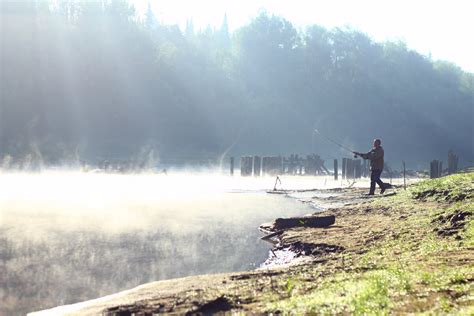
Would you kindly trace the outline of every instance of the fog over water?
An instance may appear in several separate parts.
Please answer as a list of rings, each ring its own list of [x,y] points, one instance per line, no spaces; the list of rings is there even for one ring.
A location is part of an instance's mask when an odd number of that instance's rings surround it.
[[[259,224],[270,221],[279,216],[301,215],[315,210],[293,198],[266,194],[264,190],[273,189],[275,178],[239,178],[207,173],[150,174],[129,175],[54,171],[39,173],[3,173],[0,179],[0,315],[13,315],[99,297],[148,282],[191,275],[252,269],[258,267],[268,256],[269,244],[259,240],[261,234],[257,229]],[[329,186],[328,179],[311,177],[282,177],[282,187],[287,188],[311,188]]]

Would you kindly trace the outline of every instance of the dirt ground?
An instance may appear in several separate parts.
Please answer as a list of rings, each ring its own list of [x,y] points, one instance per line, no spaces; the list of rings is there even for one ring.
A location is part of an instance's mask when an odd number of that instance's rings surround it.
[[[396,193],[392,192],[386,195],[376,195],[373,197],[363,196],[367,189],[353,188],[351,189],[339,189],[319,191],[310,201],[320,205],[325,205],[328,209],[323,212],[314,214],[315,216],[322,215],[332,215],[336,216],[336,223],[326,228],[317,228],[301,227],[286,230],[280,237],[280,242],[277,248],[290,248],[301,256],[320,257],[335,252],[339,252],[343,251],[359,253],[365,250],[369,244],[379,239],[390,227],[391,221],[398,216],[403,218],[403,211],[399,214],[392,209],[386,208],[380,208],[374,209],[367,204],[375,199],[383,199]]]

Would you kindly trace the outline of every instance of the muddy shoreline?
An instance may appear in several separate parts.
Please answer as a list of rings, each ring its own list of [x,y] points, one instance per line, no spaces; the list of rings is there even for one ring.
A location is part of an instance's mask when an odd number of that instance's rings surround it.
[[[337,228],[337,224],[326,227],[312,228],[301,225],[301,227],[294,227],[280,230],[274,226],[277,219],[274,222],[261,224],[258,229],[263,233],[269,236],[276,235],[264,240],[274,245],[267,260],[263,263],[261,268],[270,268],[283,265],[291,265],[314,261],[321,257],[332,253],[345,251],[343,246],[325,243],[323,237],[320,243],[314,243],[315,239],[305,240],[299,240],[300,232],[305,231],[310,234],[316,231],[324,232],[325,236],[332,228]],[[351,205],[362,204],[370,200],[385,198],[396,194],[396,190],[402,188],[399,186],[394,186],[392,190],[383,195],[367,196],[365,194],[367,190],[363,188],[344,188],[285,191],[278,191],[274,194],[297,194],[303,192],[312,192],[312,197],[304,199],[302,198],[297,198],[298,201],[314,205],[317,211],[306,216],[321,218],[329,215],[341,217],[340,209]]]

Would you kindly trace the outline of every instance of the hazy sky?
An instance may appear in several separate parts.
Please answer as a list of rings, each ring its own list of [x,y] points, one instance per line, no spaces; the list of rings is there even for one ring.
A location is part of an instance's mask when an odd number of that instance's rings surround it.
[[[262,10],[284,17],[298,27],[303,27],[309,24],[318,24],[330,28],[340,26],[350,26],[366,33],[376,41],[393,40],[402,40],[407,43],[408,47],[426,55],[431,54],[433,59],[440,59],[452,61],[468,71],[474,72],[474,1],[468,0],[340,0],[204,0],[197,1],[182,0],[131,0],[142,13],[146,8],[149,1],[152,5],[152,9],[159,20],[167,24],[179,24],[183,29],[188,19],[192,19],[196,29],[203,28],[209,25],[216,27],[221,25],[224,15],[227,14],[230,29],[233,30],[245,24]]]

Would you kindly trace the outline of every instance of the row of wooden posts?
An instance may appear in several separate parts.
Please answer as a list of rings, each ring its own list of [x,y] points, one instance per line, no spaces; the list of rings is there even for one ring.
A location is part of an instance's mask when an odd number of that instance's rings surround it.
[[[458,169],[458,164],[459,158],[451,149],[448,153],[448,166],[446,170],[443,170],[443,162],[439,160],[434,160],[430,162],[430,178],[438,178],[442,176],[444,174],[451,174],[456,173]]]
[[[259,176],[263,174],[274,175],[282,174],[283,166],[283,161],[282,157],[270,157],[250,156],[241,157],[240,164],[241,176]],[[232,176],[234,172],[234,157],[231,157],[230,172]]]
[[[309,155],[304,158],[297,155],[292,155],[288,157],[275,156],[271,157],[249,156],[244,156],[240,158],[240,172],[241,176],[282,175],[282,174],[299,175],[334,175],[334,179],[338,180],[338,160],[334,158],[334,172],[330,172],[324,165],[324,160],[317,155]],[[368,175],[368,167],[366,161],[363,162],[358,159],[342,158],[341,173],[342,179],[357,179]],[[230,175],[234,174],[235,161],[234,157],[230,157]]]
[[[297,155],[292,155],[286,158],[281,156],[266,157],[254,156],[247,156],[241,157],[240,162],[241,176],[282,175],[282,174],[301,175],[328,175],[333,174],[336,181],[338,178],[338,160],[334,158],[334,170],[332,174],[324,165],[324,160],[317,155],[313,154],[305,157],[301,157]],[[342,179],[357,179],[369,176],[369,170],[367,160],[342,158],[341,171]],[[443,170],[443,162],[439,160],[433,160],[430,164],[430,178],[438,178],[445,174],[452,174],[457,172],[459,157],[449,150],[448,155],[448,166],[446,170]],[[235,162],[234,157],[230,157],[230,174],[233,175]],[[405,163],[403,162],[404,173],[405,171]]]
[[[365,160],[354,159],[346,158],[342,158],[342,172],[341,174],[343,179],[358,179],[364,176],[364,177],[368,175],[368,168],[367,161]],[[337,158],[334,161],[334,172],[335,180],[338,180],[337,176],[338,172],[337,167]]]

